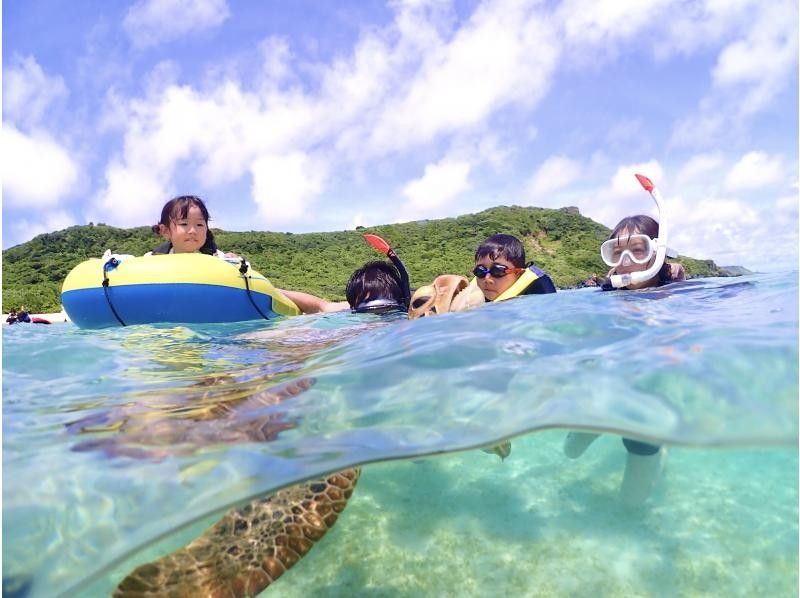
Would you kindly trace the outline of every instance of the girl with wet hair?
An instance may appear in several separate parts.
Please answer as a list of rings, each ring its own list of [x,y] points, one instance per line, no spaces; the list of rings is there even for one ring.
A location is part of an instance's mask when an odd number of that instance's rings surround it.
[[[601,246],[601,257],[611,268],[607,276],[629,274],[649,270],[655,263],[657,250],[655,240],[659,238],[659,224],[651,217],[644,215],[637,215],[624,218],[615,226],[608,239]],[[632,439],[621,438],[627,452],[625,470],[621,487],[621,494],[624,503],[629,506],[638,506],[646,500],[653,490],[661,474],[667,454],[666,448]],[[684,267],[680,264],[672,264],[665,262],[650,278],[629,284],[621,289],[633,290],[658,286],[687,279]],[[572,459],[579,458],[601,434],[592,432],[574,431],[568,433],[563,446],[564,455]],[[602,285],[603,290],[613,290],[610,280]]]
[[[656,245],[654,241],[659,235],[659,223],[649,216],[643,215],[637,215],[624,218],[617,224],[609,236],[608,240],[601,245],[601,256],[607,265],[611,266],[607,277],[644,271],[650,268],[656,258]],[[686,280],[686,273],[683,265],[665,262],[654,276],[645,281],[632,284],[625,287],[630,290],[664,285],[673,282]],[[613,290],[612,286],[608,283],[603,285],[603,290]]]
[[[203,201],[198,197],[191,195],[185,195],[176,197],[168,201],[162,209],[160,221],[151,227],[153,231],[163,237],[166,241],[154,249],[150,254],[189,253],[197,252],[224,258],[225,254],[217,248],[213,234],[208,225],[209,213]]]

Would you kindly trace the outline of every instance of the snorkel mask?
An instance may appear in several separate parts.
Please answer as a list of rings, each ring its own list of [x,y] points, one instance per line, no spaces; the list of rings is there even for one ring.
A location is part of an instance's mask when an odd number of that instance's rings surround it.
[[[655,259],[651,267],[643,271],[611,275],[609,279],[612,287],[621,288],[647,281],[657,275],[664,263],[668,251],[667,246],[668,227],[665,211],[662,207],[663,199],[652,181],[644,175],[636,174],[636,178],[645,190],[649,192],[656,204],[659,215],[659,235],[657,239],[651,239],[645,235],[631,235],[628,240],[628,245],[635,244],[642,244],[640,248],[616,251],[613,246],[619,244],[619,239],[610,239],[601,245],[601,256],[608,265],[614,267],[620,264],[627,254],[634,263],[640,264],[647,263],[655,252]],[[641,238],[645,237],[647,241]]]
[[[657,252],[657,245],[647,234],[632,234],[625,237],[621,236],[607,240],[601,246],[600,250],[601,256],[606,265],[610,267],[616,267],[622,264],[626,255],[631,262],[639,265],[646,264]]]
[[[388,299],[378,299],[362,302],[351,309],[352,313],[363,313],[382,314],[393,311],[406,311],[406,307],[404,305]]]
[[[395,310],[402,311],[407,311],[411,297],[409,274],[401,260],[385,240],[377,235],[368,233],[364,235],[365,240],[374,248],[388,257],[397,269],[400,276],[401,289],[403,294],[402,303],[399,303],[390,299],[376,299],[363,302],[355,306],[352,310],[353,313],[371,313],[380,314]]]

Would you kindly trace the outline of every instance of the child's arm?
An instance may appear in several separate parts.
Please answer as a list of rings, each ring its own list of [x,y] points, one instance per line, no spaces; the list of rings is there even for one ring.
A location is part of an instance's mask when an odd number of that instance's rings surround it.
[[[345,301],[341,302],[332,302],[307,293],[289,290],[279,289],[284,295],[294,302],[303,313],[307,314],[323,312],[330,312],[341,311],[349,308],[349,304]]]
[[[670,269],[671,280],[676,281],[686,281],[686,273],[685,269],[683,265],[678,263],[669,263]]]

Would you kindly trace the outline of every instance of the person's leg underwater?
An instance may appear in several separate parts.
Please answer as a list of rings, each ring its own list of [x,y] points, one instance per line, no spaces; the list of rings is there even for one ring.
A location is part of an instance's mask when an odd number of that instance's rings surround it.
[[[592,442],[593,442],[601,435],[597,433],[583,432],[572,431],[568,433],[564,443],[563,450],[564,454],[571,459],[575,459],[582,455]]]
[[[626,466],[621,487],[621,496],[624,504],[630,507],[639,506],[650,496],[662,473],[666,459],[667,451],[666,447],[657,446],[629,439],[623,438],[623,442],[627,450]]]

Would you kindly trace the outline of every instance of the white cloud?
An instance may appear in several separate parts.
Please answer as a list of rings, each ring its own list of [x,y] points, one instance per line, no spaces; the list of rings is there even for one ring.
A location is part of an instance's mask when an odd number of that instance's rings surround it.
[[[666,196],[665,189],[666,178],[662,167],[658,161],[652,160],[644,163],[632,164],[619,166],[611,177],[607,186],[594,189],[589,193],[570,194],[555,201],[547,202],[547,205],[576,205],[584,215],[611,228],[624,217],[639,214],[651,215],[657,219],[658,211],[654,202],[636,179],[635,174],[644,174],[661,190],[662,196]],[[668,195],[665,203],[670,204]]]
[[[631,118],[617,122],[610,127],[607,136],[607,141],[608,145],[617,147],[621,146],[630,147],[634,144],[641,146],[642,142],[648,137],[644,121],[640,118]]]
[[[764,197],[761,193],[757,203],[731,195],[718,195],[713,188],[714,182],[709,180],[704,188],[699,182],[695,190],[682,196],[672,196],[665,198],[670,222],[669,245],[682,254],[698,258],[712,258],[719,265],[742,265],[752,269],[770,271],[795,268],[797,259],[798,221],[797,217],[798,199],[796,195],[773,198]]]
[[[97,116],[96,125],[98,132],[103,134],[125,132],[126,128],[130,125],[133,117],[131,113],[129,101],[121,91],[113,87],[105,91],[101,109]]]
[[[74,225],[79,224],[71,214],[64,210],[48,210],[40,213],[31,213],[26,216],[22,216],[15,219],[13,227],[18,237],[25,241],[37,235],[65,229],[66,228]]]
[[[724,161],[722,155],[718,151],[713,153],[705,153],[694,155],[682,166],[677,175],[675,187],[681,189],[693,184],[702,184],[707,186],[711,183],[716,183],[716,178],[712,179],[712,174],[722,166]]]
[[[268,155],[260,157],[253,162],[251,169],[253,180],[253,196],[258,206],[259,213],[264,222],[271,224],[284,224],[307,216],[309,205],[324,188],[327,169],[323,163],[301,152],[294,152],[287,155]]]
[[[681,4],[677,10],[673,9],[668,18],[663,20],[664,30],[654,39],[656,56],[662,60],[676,53],[686,55],[703,48],[716,46],[733,31],[746,30],[751,24],[753,11],[764,5],[756,0],[706,0],[702,2]]]
[[[109,95],[108,100],[116,100],[116,108],[103,114],[100,120],[105,128],[121,128],[124,132],[124,143],[122,155],[113,157],[106,167],[103,187],[96,193],[88,210],[88,219],[118,226],[138,226],[154,223],[164,203],[173,195],[174,175],[179,162],[190,159],[202,146],[219,148],[223,146],[222,137],[215,129],[221,126],[216,120],[212,101],[201,98],[191,88],[167,85],[163,90],[148,98],[131,100],[125,104],[115,92]],[[170,78],[171,66],[166,63],[159,63],[151,76]],[[213,170],[205,168],[201,172],[207,177]],[[232,162],[230,168],[235,169],[236,163]],[[159,85],[153,85],[152,89],[157,90]]]
[[[706,230],[707,234],[711,234],[734,230],[755,225],[758,221],[757,212],[750,206],[739,199],[711,197],[696,198],[686,201],[679,199],[673,199],[670,207],[673,222],[681,222],[684,226],[701,225]]]
[[[641,40],[629,41],[635,36],[661,44],[661,32],[670,31],[665,53],[690,52],[713,43],[717,49],[741,39],[761,39],[746,33],[757,6],[752,0],[730,3],[715,1],[689,6],[675,18],[699,13],[703,25],[677,33],[657,17],[668,10],[665,2],[567,1],[551,15],[544,3],[505,0],[482,4],[462,21],[449,12],[453,8],[440,3],[392,3],[396,19],[386,26],[365,28],[352,48],[326,62],[300,63],[288,40],[267,37],[254,51],[265,62],[246,83],[228,75],[203,88],[177,84],[167,65],[161,65],[145,97],[135,98],[108,115],[108,123],[124,123],[125,149],[106,171],[106,189],[97,197],[103,212],[145,218],[134,224],[150,223],[176,179],[195,184],[194,192],[240,180],[250,174],[257,213],[268,224],[291,224],[305,219],[307,208],[331,181],[327,178],[378,172],[390,182],[398,174],[393,165],[405,163],[412,151],[416,163],[430,162],[423,176],[401,188],[409,209],[445,208],[458,195],[479,184],[480,167],[507,168],[511,157],[528,145],[538,144],[536,116],[526,121],[515,120],[514,136],[507,133],[508,116],[527,115],[548,90],[556,70],[567,62],[562,52],[579,47],[596,56],[598,45],[626,43],[632,51],[641,51]],[[643,170],[665,189],[664,171],[656,161],[619,171],[608,186],[579,198],[575,193],[549,198],[561,205],[579,205],[584,213],[612,226],[621,216],[648,211],[654,206],[632,176],[634,168]],[[686,137],[707,135],[707,143],[730,128],[732,109],[722,110],[713,92],[684,130]],[[530,182],[533,193],[558,193],[558,182],[576,181],[578,163],[556,155]],[[700,154],[685,164],[676,182],[694,177],[700,187],[703,174],[719,167],[713,154]],[[636,115],[620,115],[627,126],[612,130],[612,140],[625,149],[619,132],[630,133],[638,123]],[[114,202],[131,202],[131,187],[150,212],[125,206],[114,209]],[[750,78],[721,77],[715,88],[753,84]],[[157,7],[140,1],[134,8],[142,14]],[[162,10],[179,5],[174,1],[159,5]],[[519,186],[519,179],[507,181],[509,186]],[[109,94],[109,100],[120,101],[120,95]],[[588,36],[578,35],[584,25]]]
[[[614,175],[611,182],[611,189],[617,196],[624,197],[640,196],[644,190],[635,175],[636,174],[641,174],[647,177],[659,188],[663,188],[665,181],[664,171],[659,162],[654,159],[648,162],[629,165],[620,166]]]
[[[784,196],[777,199],[775,203],[776,211],[780,214],[782,218],[793,219],[797,221],[798,216],[799,200],[797,195],[793,195],[789,196]]]
[[[108,167],[105,174],[105,186],[96,196],[92,206],[88,209],[87,220],[125,227],[139,226],[156,223],[164,203],[170,198],[169,189],[169,176],[141,166],[136,170],[114,161]]]
[[[720,136],[726,129],[730,119],[725,107],[716,104],[710,100],[706,100],[703,107],[696,113],[692,113],[678,119],[674,126],[669,142],[670,145],[681,147],[698,147],[713,146]]]
[[[231,15],[226,0],[140,0],[129,9],[122,25],[135,46],[144,48],[173,40],[188,34],[205,31],[219,26]]]
[[[259,50],[262,56],[264,81],[266,85],[266,92],[274,91],[280,83],[292,77],[291,64],[291,52],[288,42],[285,38],[274,36],[270,36],[261,42],[259,46]]]
[[[671,230],[669,244],[682,254],[698,258],[713,258],[718,265],[739,265],[758,270],[777,270],[796,267],[797,253],[797,217],[775,218],[775,205],[770,202],[760,211],[741,199],[717,197],[700,193],[686,199],[674,198],[670,203]],[[776,203],[780,204],[784,201],[779,199]]]
[[[529,181],[528,186],[528,191],[531,196],[536,197],[542,197],[569,186],[570,184],[579,179],[581,172],[581,166],[579,162],[563,156],[551,156],[545,160]]]
[[[519,2],[500,2],[493,5],[481,5],[471,17],[468,23],[457,32],[449,43],[428,48],[422,63],[399,98],[384,106],[368,136],[368,145],[376,154],[402,149],[430,141],[440,135],[480,125],[495,111],[507,105],[516,103],[531,107],[539,101],[547,90],[556,65],[560,45],[551,23]]]
[[[497,135],[491,133],[482,136],[475,144],[474,160],[477,162],[488,164],[496,171],[502,171],[508,167],[513,153],[513,143],[503,143]]]
[[[3,109],[5,120],[14,123],[18,126],[33,127],[40,123],[49,107],[57,100],[66,96],[68,92],[62,76],[50,77],[46,75],[34,57],[30,56],[23,58],[15,56],[10,67],[3,70]]]
[[[782,160],[778,156],[770,157],[765,152],[753,151],[746,154],[732,167],[725,180],[726,189],[733,191],[755,189],[766,187],[780,182],[784,176]]]
[[[39,132],[26,136],[9,123],[5,123],[2,128],[2,173],[4,200],[8,205],[16,207],[29,207],[33,209],[56,205],[74,192],[79,181],[79,167],[72,159],[69,151],[50,138],[46,133]]]
[[[659,15],[671,4],[671,0],[567,0],[558,8],[557,15],[562,22],[567,39],[570,43],[585,45],[608,45],[611,41],[630,37],[657,20]]]
[[[411,208],[419,212],[424,212],[440,208],[449,203],[460,194],[470,188],[469,177],[471,166],[468,162],[451,160],[446,158],[438,163],[427,165],[423,176],[406,184],[403,189],[402,193],[408,200]]]
[[[684,22],[688,38],[705,41],[688,42],[684,39],[677,45],[684,48],[712,44],[723,44],[711,73],[712,87],[700,101],[696,112],[679,118],[673,128],[671,143],[678,146],[718,146],[728,138],[735,138],[753,115],[772,106],[776,97],[790,85],[796,85],[798,52],[797,3],[792,0],[777,0],[769,3],[750,1],[728,3],[715,1],[707,3],[695,20],[701,25],[688,25],[689,16],[679,15],[678,19]],[[673,40],[667,40],[666,47],[671,47]]]
[[[366,34],[354,48],[352,58],[335,60],[325,71],[322,77],[323,89],[323,101],[335,103],[336,120],[340,121],[356,117],[359,110],[374,105],[385,96],[394,75],[393,70],[398,59],[392,55],[390,46],[376,35]]]
[[[796,68],[798,48],[797,3],[790,1],[776,1],[763,4],[746,35],[729,44],[720,52],[717,63],[712,73],[714,84],[729,93],[738,87],[744,87],[744,97],[738,98],[739,112],[745,115],[764,109],[776,94],[786,86]]]
[[[239,82],[229,79],[206,91],[162,81],[159,86],[151,86],[147,97],[129,101],[126,108],[106,112],[106,127],[125,119],[125,149],[115,168],[146,174],[158,183],[145,185],[153,192],[166,186],[179,168],[186,167],[203,186],[213,186],[237,180],[248,172],[259,173],[265,165],[256,163],[260,156],[284,157],[308,153],[323,143],[336,148],[327,159],[357,169],[389,152],[416,146],[450,135],[473,139],[471,148],[455,160],[486,163],[497,169],[503,167],[510,150],[499,151],[495,136],[484,134],[493,112],[513,101],[532,106],[543,95],[555,64],[557,40],[543,19],[515,1],[479,8],[462,29],[455,32],[449,42],[443,41],[444,20],[440,6],[400,6],[394,23],[382,30],[370,30],[362,35],[349,57],[336,58],[330,65],[312,65],[320,86],[282,88],[279,84],[293,66],[291,52],[281,40],[269,39],[259,47],[266,63],[259,80],[249,82],[247,93]],[[103,203],[127,196],[127,190],[110,188],[129,180],[118,173],[105,175],[108,187],[101,195]],[[256,202],[263,205],[264,185],[253,185]],[[282,217],[287,222],[291,214],[302,217],[298,210],[288,210]]]
[[[235,84],[228,82],[204,95],[190,87],[171,85],[152,97],[129,102],[126,108],[118,111],[117,116],[125,116],[126,124],[123,154],[106,167],[105,187],[96,198],[95,208],[107,216],[102,221],[122,226],[140,225],[150,222],[168,196],[168,191],[174,183],[175,174],[180,165],[188,165],[191,171],[190,180],[198,181],[205,188],[237,180],[249,172],[260,170],[253,162],[261,155],[290,155],[301,139],[310,144],[317,140],[313,132],[314,115],[302,97],[294,102],[284,97],[272,107],[265,109],[257,96],[245,93]],[[135,204],[131,204],[132,189],[137,199]]]

